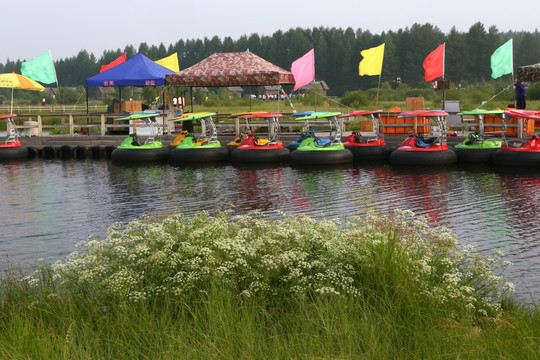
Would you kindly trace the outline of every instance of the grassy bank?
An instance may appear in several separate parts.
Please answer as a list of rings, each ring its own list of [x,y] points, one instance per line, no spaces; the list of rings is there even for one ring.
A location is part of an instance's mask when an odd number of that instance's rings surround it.
[[[398,212],[390,217],[367,216],[340,222],[333,220],[316,222],[305,216],[269,218],[256,212],[241,216],[219,213],[213,216],[203,213],[193,217],[175,215],[162,219],[146,218],[111,227],[107,239],[84,243],[82,252],[72,254],[64,261],[45,266],[30,276],[6,270],[0,291],[0,359],[224,359],[311,358],[330,359],[447,358],[451,359],[504,358],[535,358],[540,350],[540,312],[538,308],[522,307],[507,299],[513,284],[505,283],[501,275],[508,264],[500,258],[501,254],[481,255],[472,246],[460,247],[455,236],[444,227],[428,227],[426,219],[417,219],[409,212]]]

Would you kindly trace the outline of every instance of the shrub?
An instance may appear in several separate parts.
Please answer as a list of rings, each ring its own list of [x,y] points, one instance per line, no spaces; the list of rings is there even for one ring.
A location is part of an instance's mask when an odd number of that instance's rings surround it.
[[[530,100],[540,100],[540,83],[535,83],[533,84],[528,86],[527,91],[527,99]]]
[[[100,302],[108,301],[134,303],[157,300],[165,296],[181,302],[199,299],[215,286],[230,289],[242,300],[256,299],[275,304],[323,296],[346,296],[371,301],[375,307],[382,303],[396,303],[405,308],[419,304],[440,308],[448,316],[476,316],[495,315],[501,311],[500,302],[502,296],[513,288],[511,284],[503,284],[499,271],[509,264],[500,261],[500,253],[493,256],[482,256],[473,246],[461,247],[457,245],[457,237],[444,227],[429,227],[426,218],[415,219],[410,211],[398,211],[392,218],[369,215],[363,218],[354,217],[343,223],[337,220],[316,221],[304,215],[271,219],[258,212],[237,216],[222,212],[214,216],[204,213],[191,217],[176,214],[159,221],[150,217],[132,221],[123,227],[119,224],[112,226],[106,239],[84,243],[84,251],[71,253],[65,261],[53,265],[55,280],[61,282],[60,290],[84,293]],[[28,285],[40,283],[36,277],[27,277]]]
[[[368,98],[367,97],[365,93],[361,90],[356,90],[358,91],[346,92],[343,98],[341,98],[340,103],[341,103],[346,106],[353,108],[360,108],[369,104]]]

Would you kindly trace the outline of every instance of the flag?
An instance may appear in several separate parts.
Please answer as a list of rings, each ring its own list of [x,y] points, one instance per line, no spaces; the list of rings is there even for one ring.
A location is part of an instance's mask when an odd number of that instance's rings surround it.
[[[432,80],[438,77],[444,77],[444,68],[445,46],[445,42],[439,46],[426,57],[423,63],[423,67],[425,71],[425,81],[427,82]]]
[[[120,64],[125,62],[127,54],[125,53],[119,57],[111,62],[105,65],[102,65],[100,70],[100,74],[101,73],[114,67]]]
[[[359,76],[368,75],[380,75],[382,72],[383,57],[384,55],[385,42],[379,46],[361,51],[363,58],[359,64]]]
[[[491,56],[491,60],[492,78],[496,79],[497,78],[503,75],[511,73],[513,74],[513,40],[511,39],[499,47],[495,51]]]
[[[175,53],[169,56],[159,60],[155,61],[158,64],[174,72],[179,72],[179,65],[177,53],[175,51]]]
[[[291,66],[291,72],[293,73],[295,81],[295,85],[293,91],[295,91],[299,88],[310,83],[315,80],[314,48],[312,49],[300,58],[294,61]]]
[[[21,74],[32,79],[40,82],[46,84],[51,84],[57,82],[56,72],[53,61],[49,50],[43,54],[29,61],[22,63],[21,68]]]

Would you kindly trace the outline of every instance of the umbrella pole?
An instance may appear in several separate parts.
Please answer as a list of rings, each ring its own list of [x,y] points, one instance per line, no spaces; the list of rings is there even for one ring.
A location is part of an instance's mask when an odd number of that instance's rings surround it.
[[[10,113],[13,114],[13,95],[14,89],[12,88],[11,100],[11,104]]]
[[[191,108],[191,109],[192,114],[194,109],[193,102],[193,87],[190,87],[190,92]]]

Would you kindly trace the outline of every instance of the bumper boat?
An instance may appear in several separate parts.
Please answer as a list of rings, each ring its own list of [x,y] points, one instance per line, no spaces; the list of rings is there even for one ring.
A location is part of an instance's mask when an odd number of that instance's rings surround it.
[[[257,118],[266,120],[268,131],[268,138],[262,138],[258,137],[252,132],[248,133],[245,139],[240,143],[238,147],[231,152],[231,161],[237,163],[271,163],[288,162],[290,159],[290,150],[284,147],[282,142],[279,140],[280,128],[278,119],[283,115],[279,113],[270,113],[263,112],[259,113],[253,113],[245,115],[241,115],[237,118],[249,121]]]
[[[219,162],[228,160],[229,156],[229,152],[227,148],[221,146],[221,144],[217,139],[217,129],[211,117],[217,113],[206,112],[200,113],[185,114],[179,117],[170,119],[172,121],[177,122],[197,120],[201,125],[201,135],[195,140],[192,134],[184,134],[184,136],[175,148],[170,151],[169,157],[171,162],[176,163],[191,163],[214,162]]]
[[[500,149],[493,154],[493,161],[494,165],[521,167],[534,167],[538,168],[540,165],[540,138],[536,135],[527,131],[530,127],[523,124],[524,121],[531,121],[536,123],[540,122],[540,111],[508,109],[504,111],[503,126],[503,143]],[[516,118],[521,129],[521,139],[508,140],[505,135],[507,122],[512,118]]]
[[[154,121],[150,120],[159,114],[134,114],[127,117],[116,119],[117,120],[133,120],[133,131],[117,148],[112,151],[111,156],[112,161],[118,163],[133,163],[156,162],[167,160],[169,156],[169,148],[163,146],[162,142],[155,139],[153,135],[157,134],[157,132],[153,127]],[[147,138],[144,143],[141,143],[136,132],[136,125],[138,120],[143,120],[146,124],[150,125],[152,135]]]
[[[383,126],[380,116],[381,110],[374,110],[372,111],[356,111],[352,113],[340,116],[343,118],[358,117],[364,117],[371,121],[372,129],[371,134],[364,136],[361,131],[353,131],[351,135],[347,136],[343,141],[344,146],[352,152],[354,161],[377,161],[388,160],[393,148],[386,144],[384,138],[383,131],[380,131]]]
[[[493,154],[501,148],[503,142],[502,139],[491,139],[484,136],[486,134],[484,130],[484,115],[494,115],[503,118],[504,110],[489,110],[477,109],[475,110],[458,113],[458,115],[472,115],[475,117],[478,124],[478,130],[468,135],[466,139],[461,143],[454,146],[454,150],[457,156],[458,163],[491,163]]]
[[[439,129],[440,135],[428,138],[424,138],[423,134],[412,131],[408,133],[408,137],[390,154],[390,162],[395,165],[426,165],[431,166],[444,165],[448,165],[456,163],[457,159],[456,153],[448,147],[446,140],[447,129],[446,128],[446,119],[447,113],[442,111],[419,110],[418,111],[400,114],[398,117],[421,117],[428,118],[435,122]]]
[[[244,121],[244,124],[238,123],[238,136],[235,137],[235,139],[227,144],[227,147],[230,152],[238,147],[248,136],[252,131],[249,122],[247,118],[241,119],[238,117],[248,115],[255,113],[256,112],[242,112],[240,113],[236,113],[229,116],[229,118],[237,118]],[[258,112],[261,113],[263,112]]]
[[[306,120],[301,134],[298,138],[288,144],[287,147],[291,152],[297,149],[301,142],[309,137],[314,137],[314,130],[310,129],[309,123],[310,122]],[[311,115],[315,113],[315,111],[306,111],[298,113],[293,113],[293,118],[305,117],[306,116]],[[331,141],[329,138],[318,138],[316,141],[318,145],[323,145]]]
[[[13,118],[17,115],[13,114],[9,114],[5,115],[0,115],[0,118],[7,122],[9,133],[4,143],[0,145],[0,161],[20,160],[29,158],[29,153],[27,147],[21,145],[20,141],[18,139],[18,133],[16,130],[15,124]]]
[[[298,118],[298,120],[309,121],[309,120],[324,119],[328,120],[331,131],[331,137],[323,143],[316,137],[314,133],[310,133],[291,154],[291,163],[294,165],[333,165],[349,163],[353,161],[353,155],[351,151],[345,148],[341,140],[341,127],[336,118],[342,113],[336,112],[325,112],[321,113],[316,113]],[[331,129],[335,129],[334,133]]]

